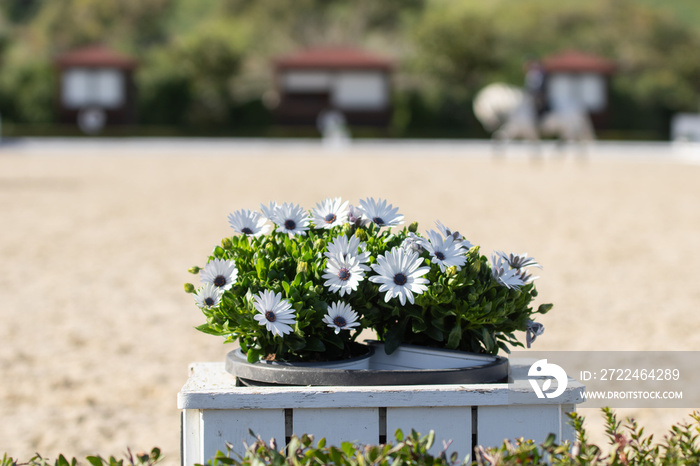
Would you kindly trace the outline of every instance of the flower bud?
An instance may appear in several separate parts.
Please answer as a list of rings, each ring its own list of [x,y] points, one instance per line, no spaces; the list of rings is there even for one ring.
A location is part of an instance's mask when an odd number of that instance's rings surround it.
[[[356,237],[357,236],[360,241],[366,241],[368,238],[366,230],[362,229],[358,229],[355,233]]]
[[[224,238],[222,241],[222,247],[225,249],[231,249],[233,246],[232,242],[230,238]]]
[[[446,269],[446,273],[444,274],[448,277],[451,277],[457,274],[458,271],[456,266],[451,266]]]
[[[189,267],[188,272],[193,274],[197,274],[200,272],[201,268],[197,266],[194,266],[190,268]]]
[[[354,228],[353,224],[349,223],[347,223],[343,225],[342,230],[343,235],[347,236],[351,236]]]
[[[187,283],[184,285],[184,289],[186,293],[194,293],[196,290],[193,284],[189,283]]]
[[[314,250],[317,251],[318,251],[325,247],[325,242],[324,240],[319,238],[320,239],[315,240],[314,245]]]
[[[413,221],[408,227],[408,231],[412,233],[416,233],[418,228],[418,222]]]
[[[296,273],[298,274],[301,273],[307,273],[308,271],[308,263],[304,261],[301,261],[297,263]]]

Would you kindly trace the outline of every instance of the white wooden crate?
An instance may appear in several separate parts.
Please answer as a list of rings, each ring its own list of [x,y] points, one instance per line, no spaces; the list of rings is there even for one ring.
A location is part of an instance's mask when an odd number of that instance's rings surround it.
[[[251,444],[250,429],[267,441],[274,437],[280,446],[293,434],[313,434],[317,440],[325,436],[328,445],[348,441],[374,444],[393,440],[395,431],[400,428],[407,434],[412,428],[425,435],[430,430],[436,431],[436,441],[432,448],[433,453],[441,452],[444,442],[451,442],[448,452],[457,451],[461,458],[471,454],[475,445],[497,446],[506,438],[526,437],[540,442],[553,432],[559,441],[575,439],[566,413],[575,410],[576,404],[581,403],[581,384],[570,379],[565,393],[554,399],[537,399],[526,404],[514,404],[509,394],[513,388],[531,389],[526,378],[528,365],[518,365],[516,361],[511,361],[512,384],[331,387],[237,387],[235,377],[225,371],[223,363],[195,363],[190,366],[190,377],[178,395],[178,408],[183,410],[182,449],[182,463],[187,466],[205,462],[219,451],[225,451],[227,442],[233,445],[236,451],[242,454],[244,440]]]

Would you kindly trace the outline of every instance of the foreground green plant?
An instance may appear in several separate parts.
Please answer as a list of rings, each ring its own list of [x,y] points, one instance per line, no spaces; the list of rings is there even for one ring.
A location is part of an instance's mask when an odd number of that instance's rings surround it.
[[[605,424],[609,444],[607,450],[590,442],[583,426],[584,418],[574,412],[569,415],[576,434],[576,439],[573,444],[568,441],[558,444],[553,433],[541,444],[521,438],[514,442],[506,440],[501,446],[493,448],[476,447],[471,463],[468,457],[462,460],[457,452],[447,455],[444,449],[436,454],[429,453],[435,439],[434,431],[423,436],[413,430],[407,437],[398,429],[395,443],[382,445],[359,445],[345,442],[338,446],[327,446],[325,439],[321,439],[315,447],[313,437],[308,435],[294,436],[286,447],[278,450],[274,440],[267,444],[258,436],[255,442],[247,447],[243,456],[232,454],[232,446],[228,445],[228,453],[220,452],[207,462],[208,466],[253,466],[270,465],[274,466],[293,465],[297,466],[330,465],[354,466],[371,465],[430,465],[519,466],[523,465],[542,466],[548,465],[563,466],[693,466],[700,465],[700,413],[691,413],[692,423],[674,424],[661,443],[653,443],[653,436],[644,436],[644,429],[631,419],[621,422],[610,408],[604,408]]]
[[[314,436],[304,434],[300,437],[293,436],[285,448],[278,451],[274,439],[268,444],[258,436],[256,441],[246,448],[244,456],[232,459],[230,444],[228,454],[220,452],[206,463],[210,466],[234,465],[239,466],[259,466],[263,465],[280,466],[293,465],[297,466],[330,465],[342,466],[385,465],[445,466],[459,464],[467,464],[467,460],[458,463],[458,456],[455,452],[448,458],[444,450],[435,456],[428,452],[434,442],[435,435],[432,431],[427,435],[423,436],[412,430],[410,435],[404,437],[402,430],[396,430],[396,444],[358,446],[349,442],[344,442],[339,446],[326,446],[326,439],[322,439],[313,447]]]
[[[153,466],[162,460],[161,450],[157,448],[153,448],[150,453],[141,453],[133,454],[129,448],[124,458],[117,458],[113,456],[106,458],[99,456],[86,456],[85,462],[93,466]],[[0,462],[0,466],[76,466],[86,464],[78,461],[75,457],[68,461],[64,455],[60,454],[56,460],[52,461],[37,454],[27,462],[19,462],[5,454]]]
[[[610,408],[603,408],[606,432],[609,442],[607,450],[589,442],[583,424],[583,418],[574,412],[570,414],[576,434],[576,440],[572,445],[567,442],[556,444],[554,435],[550,435],[542,445],[537,445],[531,440],[520,439],[514,443],[506,440],[500,447],[487,449],[482,447],[476,448],[474,465],[482,466],[548,465],[567,466],[667,466],[696,465],[700,464],[700,446],[698,442],[700,431],[700,415],[697,411],[690,415],[694,422],[674,425],[660,443],[653,443],[653,435],[645,436],[644,429],[633,419],[626,419],[623,424]]]

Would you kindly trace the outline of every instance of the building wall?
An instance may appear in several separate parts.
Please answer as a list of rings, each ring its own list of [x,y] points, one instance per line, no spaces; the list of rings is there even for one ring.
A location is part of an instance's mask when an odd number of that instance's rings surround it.
[[[283,70],[278,77],[278,87],[280,95],[280,103],[276,112],[279,122],[284,123],[314,124],[317,116],[321,111],[334,108],[343,112],[350,123],[357,124],[385,124],[389,121],[390,105],[390,83],[388,74],[381,70]]]

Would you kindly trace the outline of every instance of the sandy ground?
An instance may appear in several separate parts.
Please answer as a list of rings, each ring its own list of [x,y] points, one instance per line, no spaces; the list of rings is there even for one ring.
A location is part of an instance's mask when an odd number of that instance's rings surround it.
[[[231,232],[226,219],[228,212],[273,200],[298,202],[308,208],[326,197],[339,196],[353,201],[370,196],[387,198],[426,230],[437,219],[461,232],[487,254],[496,249],[530,253],[544,265],[538,285],[541,302],[554,302],[555,310],[541,319],[547,331],[535,344],[540,350],[700,350],[700,207],[700,165],[664,157],[667,146],[628,148],[591,149],[589,158],[545,156],[537,161],[522,155],[495,160],[483,146],[423,143],[412,146],[370,145],[357,149],[331,152],[313,144],[276,145],[207,143],[81,144],[52,142],[0,146],[0,415],[0,450],[25,461],[36,452],[54,459],[56,455],[121,454],[128,447],[137,452],[159,446],[167,456],[166,464],[179,464],[179,414],[175,397],[185,380],[190,361],[221,361],[229,349],[221,340],[192,329],[204,321],[182,284],[193,279],[186,269],[201,264],[212,247]],[[619,410],[646,423],[650,432],[664,432],[692,410]],[[591,429],[599,433],[600,415],[595,412],[586,413]]]

